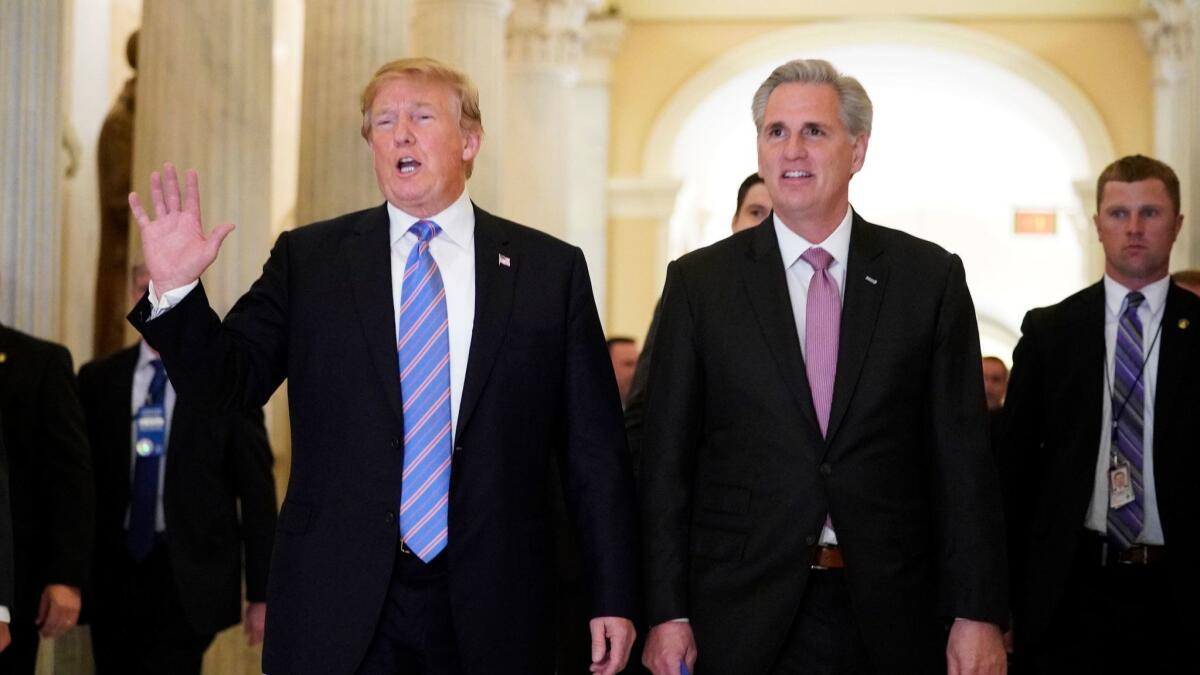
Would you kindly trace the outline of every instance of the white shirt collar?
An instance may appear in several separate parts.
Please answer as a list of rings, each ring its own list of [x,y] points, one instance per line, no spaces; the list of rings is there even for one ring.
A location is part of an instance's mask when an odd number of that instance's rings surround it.
[[[148,366],[152,360],[161,359],[158,355],[154,353],[144,339],[139,342],[139,354],[135,370],[140,370]]]
[[[834,258],[834,265],[845,265],[848,257],[853,216],[853,209],[848,205],[846,213],[841,222],[823,242],[810,242],[786,226],[780,219],[777,213],[773,213],[773,221],[780,250],[785,269],[791,267],[805,251],[813,247],[820,246]]]
[[[1170,283],[1169,275],[1159,280],[1147,285],[1140,289],[1145,299],[1143,304],[1149,312],[1150,316],[1158,314],[1164,307]],[[1106,305],[1110,316],[1119,316],[1123,308],[1126,296],[1132,291],[1110,277],[1106,273],[1103,278]]]
[[[444,210],[428,218],[419,218],[406,213],[389,202],[386,204],[389,217],[389,241],[393,247],[408,231],[417,220],[427,220],[435,222],[442,230],[437,240],[446,241],[466,249],[473,240],[475,220],[473,207],[468,192],[464,189],[461,195]]]

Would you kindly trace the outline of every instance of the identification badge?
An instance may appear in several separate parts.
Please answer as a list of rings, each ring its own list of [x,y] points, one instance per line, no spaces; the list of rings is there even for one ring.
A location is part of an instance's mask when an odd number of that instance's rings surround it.
[[[1131,478],[1129,465],[1121,464],[1110,469],[1109,473],[1110,493],[1110,509],[1118,509],[1135,501],[1135,494]]]
[[[160,405],[146,405],[139,409],[134,419],[135,441],[134,447],[136,454],[140,457],[152,457],[164,455],[165,446],[166,426],[165,409]]]

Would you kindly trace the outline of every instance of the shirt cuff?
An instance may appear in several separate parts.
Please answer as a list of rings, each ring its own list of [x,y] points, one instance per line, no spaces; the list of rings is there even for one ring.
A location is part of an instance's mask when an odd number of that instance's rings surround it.
[[[667,622],[674,623],[690,623],[690,622],[689,618],[683,617],[685,618],[679,618],[673,619]]]
[[[11,618],[9,610],[7,606],[0,605],[0,623],[11,623]]]
[[[155,288],[154,283],[151,279],[148,286],[148,299],[152,307],[152,311],[149,320],[153,320],[177,304],[193,290],[198,285],[199,279],[183,286],[168,290],[160,297]]]

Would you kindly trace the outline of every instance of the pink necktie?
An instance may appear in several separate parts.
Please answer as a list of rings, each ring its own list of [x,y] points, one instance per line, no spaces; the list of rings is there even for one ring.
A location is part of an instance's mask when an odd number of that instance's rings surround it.
[[[812,247],[799,256],[814,269],[807,294],[805,329],[805,365],[814,406],[823,437],[827,433],[831,408],[839,342],[841,301],[838,286],[827,270],[833,261],[832,255],[820,247]]]

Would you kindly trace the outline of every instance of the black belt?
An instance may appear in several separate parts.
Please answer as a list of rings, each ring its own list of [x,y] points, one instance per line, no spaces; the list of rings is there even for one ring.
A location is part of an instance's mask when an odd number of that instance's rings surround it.
[[[1083,548],[1082,553],[1089,560],[1095,561],[1101,566],[1155,566],[1163,564],[1166,559],[1166,545],[1136,544],[1123,548],[1104,534],[1085,529],[1081,544]]]

